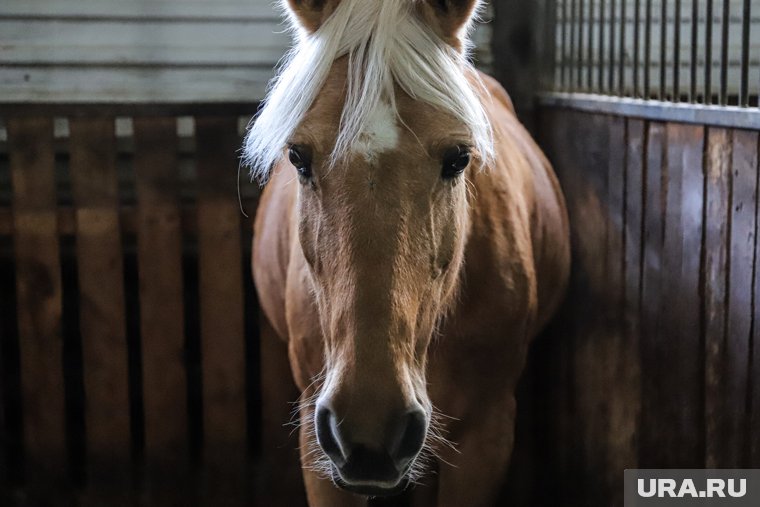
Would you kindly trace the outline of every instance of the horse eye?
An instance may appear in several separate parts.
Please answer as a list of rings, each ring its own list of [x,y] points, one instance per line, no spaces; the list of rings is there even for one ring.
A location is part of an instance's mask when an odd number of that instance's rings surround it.
[[[446,151],[443,158],[442,172],[441,175],[443,179],[452,179],[462,174],[469,163],[471,158],[470,152],[468,147],[459,145]]]
[[[304,150],[301,146],[295,145],[291,145],[288,150],[288,155],[290,163],[296,168],[296,170],[301,177],[306,179],[311,178],[312,174],[311,169],[311,161],[306,150]]]

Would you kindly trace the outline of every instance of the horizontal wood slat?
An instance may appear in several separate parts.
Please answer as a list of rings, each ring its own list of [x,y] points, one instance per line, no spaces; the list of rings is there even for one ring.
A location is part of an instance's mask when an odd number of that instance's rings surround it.
[[[202,23],[191,21],[161,24],[140,22],[106,21],[61,22],[57,21],[27,21],[23,23],[13,20],[4,20],[0,14],[0,63],[7,65],[59,65],[80,67],[97,65],[140,66],[210,66],[218,70],[227,67],[259,67],[271,69],[282,56],[289,43],[289,34],[277,29],[271,21],[213,22],[207,19]],[[55,46],[46,42],[48,37],[55,37]]]
[[[264,0],[147,0],[120,1],[116,0],[68,0],[64,2],[52,0],[5,0],[0,7],[0,18],[65,19],[94,19],[197,20],[202,21],[224,19],[252,21],[264,19],[275,19],[271,2]]]
[[[0,79],[0,105],[26,101],[41,103],[74,103],[85,104],[117,102],[121,104],[156,104],[162,106],[198,102],[202,103],[249,102],[262,99],[268,82],[272,75],[272,66],[258,67],[231,67],[223,70],[213,67],[120,67],[116,65],[109,67],[51,67],[28,65],[4,66]]]

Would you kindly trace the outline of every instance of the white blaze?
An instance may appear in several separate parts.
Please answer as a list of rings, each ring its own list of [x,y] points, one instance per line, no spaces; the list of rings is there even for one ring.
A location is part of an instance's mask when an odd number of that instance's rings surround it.
[[[393,149],[398,146],[399,133],[394,110],[386,102],[380,102],[371,113],[367,119],[365,128],[359,136],[353,147],[354,151],[364,156],[368,162],[374,162],[379,154]]]

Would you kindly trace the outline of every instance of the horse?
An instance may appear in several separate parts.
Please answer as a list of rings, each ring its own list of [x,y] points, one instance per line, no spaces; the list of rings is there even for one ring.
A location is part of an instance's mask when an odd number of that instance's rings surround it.
[[[254,177],[264,184],[254,224],[252,268],[260,306],[273,337],[285,344],[292,377],[302,395],[297,409],[301,469],[310,507],[359,506],[374,498],[402,494],[414,505],[473,507],[493,505],[500,491],[512,452],[516,411],[515,392],[532,339],[544,327],[562,300],[569,273],[569,223],[560,185],[548,161],[517,117],[508,95],[495,80],[475,70],[468,56],[470,28],[480,6],[477,0],[282,0],[295,40],[247,133],[242,151]]]

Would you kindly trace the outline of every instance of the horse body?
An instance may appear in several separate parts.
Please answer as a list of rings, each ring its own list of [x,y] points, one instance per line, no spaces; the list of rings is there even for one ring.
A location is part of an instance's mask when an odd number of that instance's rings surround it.
[[[401,139],[381,115],[367,128],[366,145],[347,162],[298,182],[287,159],[280,158],[262,195],[256,217],[253,251],[253,271],[261,308],[279,338],[287,343],[293,378],[307,401],[301,408],[302,463],[310,506],[364,505],[365,500],[332,484],[366,495],[396,493],[406,485],[394,472],[406,477],[435,467],[438,474],[421,479],[428,487],[413,490],[415,505],[488,506],[494,501],[507,469],[513,438],[516,385],[525,363],[529,342],[550,318],[563,294],[569,270],[569,231],[562,193],[547,160],[516,118],[505,91],[491,77],[470,75],[475,86],[493,132],[494,155],[456,179],[439,182],[425,170],[439,144],[466,137],[459,124],[433,107],[425,107],[396,86],[394,101],[399,123],[412,134]],[[345,56],[335,61],[295,140],[317,153],[336,143],[335,126],[339,124],[351,62]],[[442,435],[454,445],[439,445],[425,465],[420,448],[438,445]],[[433,411],[444,415],[436,424]],[[294,164],[302,164],[298,152]]]

